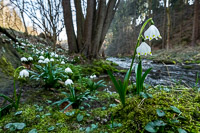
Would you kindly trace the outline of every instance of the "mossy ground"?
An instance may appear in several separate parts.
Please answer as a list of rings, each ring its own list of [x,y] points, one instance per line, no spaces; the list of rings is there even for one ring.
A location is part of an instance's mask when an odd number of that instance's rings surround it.
[[[62,97],[62,95],[57,95],[60,93],[46,92],[40,93],[42,92],[35,92],[35,94],[41,93],[40,96],[31,97],[32,103],[26,102],[20,105],[19,111],[23,112],[19,115],[15,115],[15,112],[12,112],[8,115],[4,116],[0,122],[1,132],[9,132],[9,130],[4,128],[7,123],[14,122],[22,122],[26,124],[26,126],[21,132],[27,132],[33,129],[37,129],[38,132],[49,132],[49,128],[53,126],[55,128],[50,132],[86,132],[78,129],[90,127],[93,124],[98,124],[98,128],[91,132],[125,132],[123,133],[132,132],[146,132],[144,128],[147,123],[158,119],[166,122],[171,119],[179,116],[177,114],[170,110],[170,106],[174,106],[178,108],[182,112],[180,116],[184,117],[183,119],[179,119],[180,122],[176,124],[169,124],[165,127],[165,131],[174,131],[175,128],[180,128],[184,129],[189,132],[195,133],[200,132],[200,94],[196,90],[185,88],[181,90],[172,90],[168,92],[157,90],[151,88],[149,92],[153,94],[153,98],[145,99],[138,96],[132,96],[129,98],[127,98],[126,105],[123,109],[122,104],[117,104],[115,99],[119,99],[118,94],[114,93],[110,94],[104,91],[101,91],[96,94],[97,99],[92,101],[86,101],[81,105],[85,107],[85,108],[73,110],[69,110],[75,112],[73,116],[68,116],[64,113],[60,112],[58,108],[48,103],[48,100],[53,100],[52,97],[54,94],[58,99]],[[113,116],[114,122],[121,123],[123,126],[110,129],[111,119],[111,115]],[[156,113],[156,109],[161,109],[167,113],[164,117],[158,117]],[[78,122],[76,117],[79,113],[84,116],[82,121]],[[84,103],[89,103],[90,107],[84,105]],[[112,104],[116,104],[116,106],[111,106]],[[40,100],[36,99],[40,98]]]
[[[200,63],[200,53],[199,55],[200,50],[200,46],[196,46],[195,48],[193,47],[178,47],[168,50],[170,51],[162,50],[157,50],[152,52],[153,54],[153,55],[148,57],[148,59],[151,59],[155,61],[155,62],[162,63],[162,62],[166,64],[170,64],[185,63],[185,64],[198,63],[196,64]]]
[[[65,87],[61,85],[56,88],[46,89],[38,82],[35,86],[27,85],[27,89],[22,96],[22,100],[18,110],[13,110],[7,115],[0,120],[0,132],[11,132],[10,130],[5,128],[5,124],[18,122],[27,124],[23,130],[17,131],[26,133],[36,128],[38,132],[54,132],[69,133],[89,132],[88,128],[96,127],[89,131],[92,132],[104,133],[109,132],[109,133],[118,132],[127,133],[148,132],[144,130],[146,124],[157,119],[162,120],[168,124],[164,127],[166,132],[177,132],[176,128],[181,128],[189,132],[196,133],[200,132],[200,94],[197,90],[190,88],[186,88],[182,86],[175,86],[166,92],[155,87],[148,87],[147,92],[152,94],[153,98],[145,99],[141,97],[133,95],[133,87],[129,86],[127,95],[126,106],[124,107],[118,102],[119,98],[117,93],[102,91],[98,91],[93,98],[90,98],[82,103],[79,109],[73,109],[66,113],[60,112],[60,107],[52,106],[53,102],[63,99],[65,96],[60,92],[67,91]],[[81,61],[83,57],[76,56],[78,57],[73,57],[73,61],[69,62],[62,66],[63,68],[70,67],[74,74],[69,76],[72,80],[76,82],[76,93],[84,92],[87,88],[83,80],[79,82],[79,78],[95,74],[97,75],[106,74],[107,70],[124,73],[125,70],[118,71],[113,63],[105,60],[95,60],[89,63]],[[177,54],[181,59],[177,58],[175,53],[180,53],[174,50],[173,54],[155,54],[156,57],[163,55],[163,59],[172,59],[172,64],[178,61],[182,62],[194,57],[194,61],[198,60],[198,53],[194,54],[190,53],[186,55],[192,55],[187,58],[181,57],[184,53]],[[164,117],[159,117],[156,113],[156,109],[161,109],[167,113]],[[181,112],[180,114],[174,113],[170,108],[170,106],[176,106]],[[121,126],[111,128],[110,125],[113,122],[120,124]],[[176,117],[179,121],[178,123],[170,123],[168,122]],[[84,116],[82,120],[78,121],[76,117],[80,115]],[[34,82],[30,81],[25,84],[34,84]],[[20,114],[16,115],[16,111],[22,111]],[[30,56],[22,51],[22,55]],[[70,112],[74,112],[70,116]],[[99,90],[104,90],[104,88]],[[111,90],[115,89],[109,88]]]

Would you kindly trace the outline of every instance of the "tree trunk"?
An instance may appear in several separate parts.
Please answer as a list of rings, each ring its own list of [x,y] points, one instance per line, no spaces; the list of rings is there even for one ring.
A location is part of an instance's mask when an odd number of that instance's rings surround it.
[[[95,2],[92,0],[88,0],[87,3],[87,12],[84,28],[84,48],[83,53],[89,58],[91,58],[92,44],[92,31],[93,25],[92,27],[93,23],[94,9]]]
[[[163,21],[163,29],[162,42],[162,49],[166,48],[165,47],[165,45],[166,41],[165,43],[166,39],[166,0],[164,0],[164,14],[163,18],[164,16]]]
[[[170,10],[169,3],[166,10],[167,16],[167,40],[166,44],[167,42],[166,46],[167,52],[169,50],[170,46],[170,31],[171,21],[170,14]],[[169,2],[170,4],[170,1]]]
[[[98,58],[99,56],[99,52],[101,48],[107,32],[111,23],[115,13],[119,4],[120,0],[108,0],[110,1],[104,0],[87,0],[86,18],[84,18],[81,5],[81,0],[74,0],[76,12],[77,32],[77,38],[75,35],[73,24],[72,13],[71,9],[70,0],[63,0],[62,2],[63,6],[64,14],[65,25],[67,33],[68,38],[69,50],[72,54],[72,52],[83,53],[86,57],[90,59],[93,58]]]
[[[79,52],[78,46],[75,34],[73,22],[72,18],[72,14],[70,0],[62,0],[63,12],[66,31],[68,39],[69,51],[71,53],[75,53]]]
[[[193,24],[192,37],[192,41],[191,45],[194,46],[196,45],[196,41],[198,37],[198,24],[199,10],[198,12],[199,8],[198,10],[199,6],[199,0],[195,0],[194,7],[194,11]]]
[[[76,11],[76,15],[77,29],[77,38],[78,48],[80,51],[83,46],[83,40],[84,26],[84,18],[81,5],[81,0],[74,0]]]

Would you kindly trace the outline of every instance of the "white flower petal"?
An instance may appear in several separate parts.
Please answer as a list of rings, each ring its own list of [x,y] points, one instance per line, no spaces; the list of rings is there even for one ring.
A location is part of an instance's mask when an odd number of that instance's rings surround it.
[[[152,55],[151,52],[151,48],[147,43],[143,42],[141,44],[136,50],[138,56],[143,55],[148,55],[146,54]]]
[[[144,32],[145,40],[149,39],[150,41],[155,38],[157,41],[158,38],[162,38],[159,31],[156,27],[157,26],[152,25]]]
[[[69,67],[65,69],[65,72],[68,73],[73,73],[71,69]]]
[[[67,79],[65,82],[66,87],[68,85],[74,84],[72,83],[74,82],[70,79]]]
[[[26,69],[22,69],[24,70],[20,71],[19,76],[19,78],[29,77],[29,73]]]

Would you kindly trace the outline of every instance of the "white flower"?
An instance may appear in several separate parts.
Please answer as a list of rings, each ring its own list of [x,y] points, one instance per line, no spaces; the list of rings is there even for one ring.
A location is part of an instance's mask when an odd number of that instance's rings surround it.
[[[44,51],[42,51],[41,53],[43,56],[44,52]]]
[[[26,44],[22,42],[21,45],[26,46]]]
[[[92,79],[96,78],[96,75],[91,75],[90,78]]]
[[[73,73],[71,69],[69,67],[65,69],[65,72],[68,73]]]
[[[66,87],[68,85],[74,84],[72,83],[74,82],[70,79],[67,79],[65,82]]]
[[[32,57],[28,57],[28,60],[31,61],[34,59]]]
[[[49,60],[52,62],[55,60],[52,58]]]
[[[40,56],[39,58],[40,60],[44,60],[44,56]]]
[[[26,57],[22,57],[21,59],[22,63],[24,60],[24,62],[28,61]]]
[[[50,62],[50,61],[47,57],[44,61],[44,63],[46,63]]]
[[[55,55],[56,59],[58,56],[56,53]]]
[[[52,57],[55,55],[52,51],[51,56]]]
[[[39,60],[38,63],[44,63],[44,61],[43,60]]]
[[[150,41],[155,38],[157,40],[159,39],[157,38],[162,38],[158,29],[153,25],[152,25],[144,32],[145,40],[149,39]]]
[[[19,78],[29,77],[29,73],[26,69],[22,69],[24,70],[20,71],[19,76]]]
[[[138,48],[136,49],[137,53],[138,56],[143,55],[147,55],[148,54],[152,55],[151,51],[151,47],[147,44],[148,43],[142,42]]]
[[[64,60],[63,62],[62,60],[61,64],[65,64]]]

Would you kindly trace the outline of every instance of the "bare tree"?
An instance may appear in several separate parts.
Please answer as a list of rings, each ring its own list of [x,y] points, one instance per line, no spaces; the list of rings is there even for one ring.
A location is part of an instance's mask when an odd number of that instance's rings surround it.
[[[13,4],[19,8],[20,12],[22,12],[26,14],[30,19],[34,25],[38,27],[44,33],[46,37],[50,37],[52,39],[54,46],[54,51],[55,49],[56,43],[59,35],[63,29],[64,27],[64,23],[61,4],[61,0],[37,0],[33,1],[27,0],[20,0],[22,1],[16,0],[11,0],[12,4]]]
[[[72,53],[82,53],[87,56],[85,57],[92,58],[98,58],[100,54],[99,53],[106,35],[115,13],[118,7],[120,0],[87,0],[86,4],[85,1],[77,0],[69,1],[71,0],[62,0],[63,11],[64,15],[65,25],[68,38],[69,50]],[[73,3],[75,4],[76,16],[77,32],[77,36],[75,33],[73,20],[72,13],[72,3]],[[86,12],[86,14],[83,14],[84,8],[82,5],[87,5]]]

